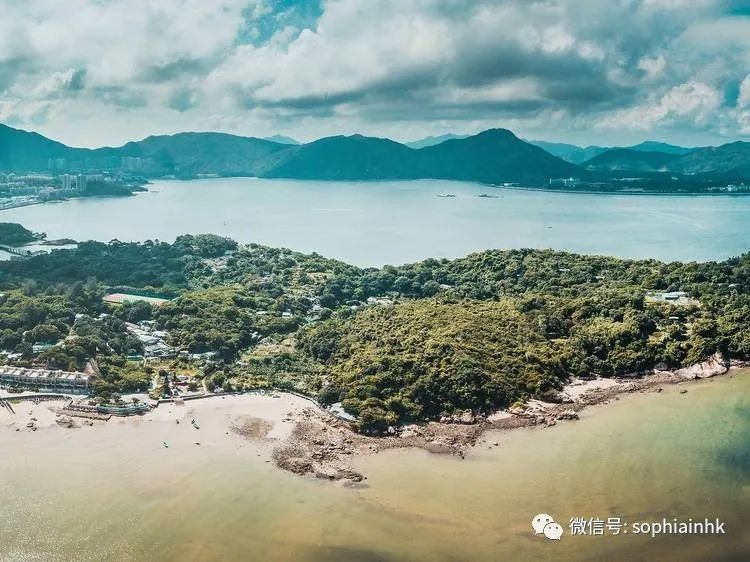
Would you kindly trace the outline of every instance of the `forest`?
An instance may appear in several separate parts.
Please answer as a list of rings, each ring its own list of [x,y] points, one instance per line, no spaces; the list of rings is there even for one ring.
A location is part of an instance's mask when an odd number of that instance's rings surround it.
[[[341,402],[363,430],[382,431],[390,425],[439,417],[467,410],[486,412],[534,397],[554,400],[569,376],[635,377],[655,368],[670,369],[695,364],[719,352],[726,359],[750,359],[750,254],[721,262],[687,263],[620,259],[543,250],[484,251],[454,260],[432,259],[404,266],[363,269],[317,255],[236,242],[214,235],[184,235],[172,243],[83,242],[77,248],[0,263],[0,350],[14,354],[18,364],[74,369],[95,358],[102,374],[94,389],[99,393],[142,391],[156,368],[128,362],[125,358],[142,353],[142,344],[124,330],[124,323],[150,320],[169,334],[169,344],[190,354],[210,353],[215,359],[197,364],[192,370],[211,389],[287,388],[305,393],[325,403]],[[171,299],[160,308],[141,302],[113,307],[102,302],[102,296],[113,291],[126,291]],[[663,295],[679,292],[680,300],[669,300]],[[33,345],[46,344],[48,348],[34,354]]]

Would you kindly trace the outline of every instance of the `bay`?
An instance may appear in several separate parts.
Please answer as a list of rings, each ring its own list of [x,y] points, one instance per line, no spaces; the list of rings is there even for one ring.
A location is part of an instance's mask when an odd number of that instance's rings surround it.
[[[407,263],[431,257],[454,258],[485,249],[546,248],[630,258],[654,258],[664,260],[719,260],[739,255],[750,249],[750,196],[674,196],[578,194],[497,188],[477,184],[429,180],[397,182],[329,182],[224,178],[189,181],[154,181],[147,192],[128,198],[75,199],[58,203],[29,206],[0,212],[1,221],[18,222],[33,230],[46,232],[49,238],[137,241],[156,239],[171,242],[178,235],[188,233],[214,233],[229,236],[243,243],[254,242],[320,254],[365,267]]]

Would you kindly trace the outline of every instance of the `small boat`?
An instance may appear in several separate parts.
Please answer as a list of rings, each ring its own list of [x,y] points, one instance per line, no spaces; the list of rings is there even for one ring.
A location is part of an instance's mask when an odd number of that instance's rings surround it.
[[[445,193],[441,193],[443,194],[439,194],[436,196],[443,198],[453,198],[457,196],[455,194]]]

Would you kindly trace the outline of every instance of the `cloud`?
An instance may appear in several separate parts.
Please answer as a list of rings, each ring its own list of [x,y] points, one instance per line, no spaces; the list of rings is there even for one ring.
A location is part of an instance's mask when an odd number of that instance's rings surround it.
[[[737,107],[743,108],[750,107],[750,74],[748,74],[743,80],[740,86],[739,91],[737,102]]]
[[[236,133],[266,135],[281,132],[308,139],[326,134],[355,131],[407,138],[449,130],[469,132],[493,126],[510,126],[525,135],[561,138],[597,134],[604,143],[619,131],[644,135],[719,138],[748,134],[747,71],[750,66],[750,21],[734,0],[533,0],[518,2],[499,0],[431,0],[362,2],[358,0],[107,0],[39,0],[27,3],[2,1],[4,13],[0,23],[0,120],[39,125],[43,131],[60,137],[89,145],[153,133],[216,128]]]
[[[621,110],[605,118],[600,124],[605,127],[618,128],[631,128],[649,131],[657,125],[662,123],[673,124],[677,119],[698,126],[705,125],[709,119],[720,106],[721,102],[720,94],[708,85],[700,82],[691,81],[675,87],[659,98],[638,106]]]

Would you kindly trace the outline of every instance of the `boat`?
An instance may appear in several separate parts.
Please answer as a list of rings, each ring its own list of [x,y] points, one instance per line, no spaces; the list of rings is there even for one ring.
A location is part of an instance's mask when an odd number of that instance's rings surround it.
[[[439,194],[436,196],[443,198],[453,198],[457,196],[455,194],[445,193],[441,193],[443,194]]]

